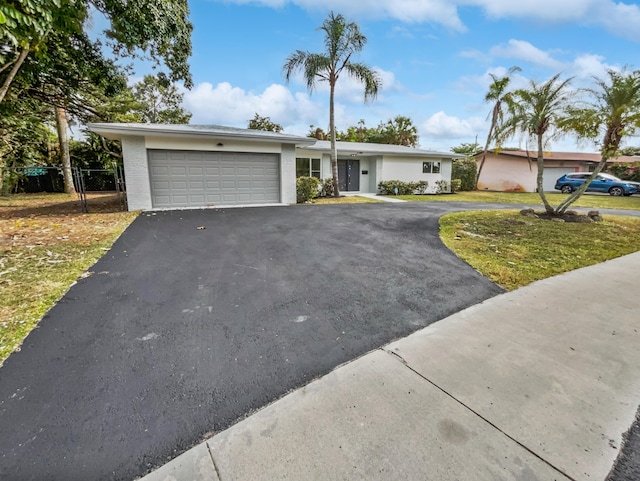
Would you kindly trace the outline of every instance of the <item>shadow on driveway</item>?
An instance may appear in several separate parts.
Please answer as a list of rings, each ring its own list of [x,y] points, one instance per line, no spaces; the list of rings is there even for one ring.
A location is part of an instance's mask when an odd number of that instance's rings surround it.
[[[438,239],[438,216],[456,207],[445,205],[368,204],[364,205],[309,206],[143,213],[91,270],[93,275],[78,282],[27,338],[20,352],[14,353],[0,370],[0,478],[13,480],[78,479],[133,479],[164,463],[213,432],[223,430],[242,417],[345,362],[469,306],[500,293],[501,289],[453,255]]]

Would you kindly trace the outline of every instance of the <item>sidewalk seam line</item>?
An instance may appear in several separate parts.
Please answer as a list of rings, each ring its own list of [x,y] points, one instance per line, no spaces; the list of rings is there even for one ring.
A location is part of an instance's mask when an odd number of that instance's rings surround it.
[[[222,478],[213,456],[212,450],[208,442],[209,441],[205,441],[206,446],[208,451],[215,471],[219,481],[222,481]]]
[[[449,397],[469,411],[478,417],[512,441],[543,462],[553,469],[572,481],[577,481],[577,480],[562,470],[510,435],[482,415],[460,400],[410,366],[406,360],[399,354],[388,350],[384,348],[380,349],[395,358],[407,368]]]

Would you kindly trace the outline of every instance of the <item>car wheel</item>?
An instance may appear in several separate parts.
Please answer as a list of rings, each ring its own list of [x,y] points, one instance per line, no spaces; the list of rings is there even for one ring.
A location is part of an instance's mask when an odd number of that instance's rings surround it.
[[[561,192],[567,194],[569,194],[573,192],[573,188],[569,185],[563,185],[561,188]]]
[[[614,186],[609,189],[609,194],[613,196],[621,196],[625,194],[624,189],[620,187]]]

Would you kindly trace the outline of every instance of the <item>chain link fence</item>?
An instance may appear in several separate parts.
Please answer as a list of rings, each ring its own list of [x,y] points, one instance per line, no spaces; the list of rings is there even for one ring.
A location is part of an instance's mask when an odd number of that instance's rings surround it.
[[[5,195],[20,193],[64,193],[64,179],[62,167],[38,166],[28,166],[26,167],[5,167],[0,172],[0,194]],[[124,170],[118,165],[111,169],[83,169],[76,167],[72,167],[72,174],[74,186],[77,193],[79,202],[83,212],[89,212],[87,193],[115,193],[121,210],[126,210],[126,193],[124,175]]]

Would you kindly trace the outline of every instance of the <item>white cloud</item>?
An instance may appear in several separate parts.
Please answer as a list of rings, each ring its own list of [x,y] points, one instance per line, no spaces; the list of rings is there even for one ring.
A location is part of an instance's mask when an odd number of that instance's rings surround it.
[[[226,3],[249,4],[256,4],[276,8],[281,7],[286,4],[293,4],[305,9],[314,11],[323,10],[333,10],[341,13],[348,17],[356,16],[360,17],[365,16],[372,18],[391,18],[408,23],[417,23],[428,22],[437,23],[458,31],[466,30],[458,15],[456,3],[448,0],[361,0],[346,2],[342,0],[325,0],[321,3],[316,0],[220,0]]]
[[[436,23],[457,31],[467,30],[458,14],[458,7],[476,7],[482,9],[488,17],[496,19],[512,18],[549,23],[573,23],[602,26],[613,34],[640,42],[640,6],[615,0],[431,0],[362,0],[347,2],[343,0],[325,0],[321,2],[314,0],[218,0],[226,3],[255,4],[276,8],[289,4],[293,4],[305,9],[315,11],[332,9],[349,16],[376,18],[390,18],[407,23]]]
[[[594,77],[602,78],[606,76],[608,70],[620,70],[617,66],[606,64],[603,57],[599,55],[589,54],[583,54],[574,59],[570,71],[571,69],[572,74],[581,79],[590,79]]]
[[[507,43],[498,45],[491,48],[490,53],[492,56],[522,60],[540,66],[557,70],[562,68],[563,64],[559,61],[551,57],[550,54],[539,49],[526,41],[511,39]]]
[[[318,110],[324,109],[323,105],[312,101],[306,93],[299,93],[293,94],[284,86],[277,84],[273,84],[260,93],[248,92],[227,82],[222,82],[215,86],[207,82],[196,85],[193,90],[185,92],[183,106],[193,114],[192,123],[197,124],[219,124],[233,126],[246,127],[247,123],[257,113],[261,115],[270,117],[272,121],[279,123],[285,127],[298,124],[307,125],[316,122]]]
[[[421,138],[421,143],[427,145],[430,143],[430,139],[456,139],[466,141],[473,140],[478,134],[486,129],[486,125],[485,120],[479,117],[473,117],[466,119],[461,119],[455,116],[448,115],[443,111],[439,111],[422,123],[419,127]]]

